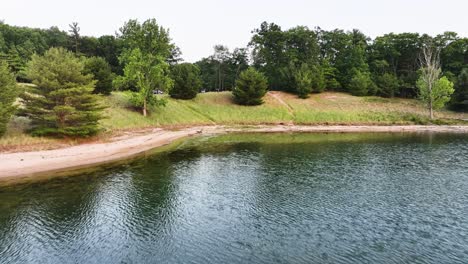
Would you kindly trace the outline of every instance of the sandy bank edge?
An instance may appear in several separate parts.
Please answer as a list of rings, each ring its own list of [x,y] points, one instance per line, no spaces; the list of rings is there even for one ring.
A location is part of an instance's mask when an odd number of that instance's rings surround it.
[[[341,133],[352,132],[406,132],[421,133],[425,132],[444,133],[468,133],[468,126],[419,126],[415,125],[407,126],[280,126],[252,126],[236,127],[214,126],[193,127],[174,131],[155,129],[148,134],[119,138],[107,143],[93,143],[58,149],[42,151],[9,153],[0,154],[0,181],[23,178],[38,176],[47,173],[72,170],[121,160],[173,142],[179,139],[195,135],[227,133],[232,132],[268,132],[272,133],[291,132],[337,132]]]

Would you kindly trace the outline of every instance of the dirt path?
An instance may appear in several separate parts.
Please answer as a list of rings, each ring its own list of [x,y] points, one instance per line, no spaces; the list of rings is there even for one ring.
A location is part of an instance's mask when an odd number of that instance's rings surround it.
[[[155,148],[168,144],[182,138],[202,134],[215,134],[233,132],[273,132],[277,133],[282,132],[400,132],[434,132],[457,133],[468,133],[468,126],[346,126],[308,126],[281,125],[277,126],[226,127],[222,126],[209,126],[188,128],[175,131],[156,129],[145,134],[136,134],[112,139],[111,142],[103,143],[92,143],[58,149],[43,151],[8,153],[0,154],[0,180],[8,180],[43,175],[48,173],[72,170],[115,161],[125,159]]]
[[[293,116],[294,116],[294,112],[292,107],[283,100],[278,93],[274,91],[271,91],[267,93],[270,95],[277,101],[282,105],[286,107],[289,113]]]

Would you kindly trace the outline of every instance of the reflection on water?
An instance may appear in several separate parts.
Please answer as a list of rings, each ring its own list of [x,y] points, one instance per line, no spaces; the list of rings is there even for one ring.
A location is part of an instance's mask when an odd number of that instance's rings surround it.
[[[464,263],[468,257],[468,135],[305,134],[273,135],[255,134],[251,135],[231,135],[193,140],[174,150],[153,155],[106,171],[42,182],[0,188],[0,263],[357,263]]]

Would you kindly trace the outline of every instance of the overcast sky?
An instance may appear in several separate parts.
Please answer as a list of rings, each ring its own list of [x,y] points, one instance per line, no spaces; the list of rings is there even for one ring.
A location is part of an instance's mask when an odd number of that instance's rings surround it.
[[[185,60],[191,62],[210,55],[215,44],[225,44],[231,49],[245,46],[250,39],[252,30],[258,27],[264,21],[273,22],[285,29],[298,25],[304,25],[312,28],[319,26],[324,29],[340,28],[347,30],[358,28],[371,37],[391,32],[416,32],[434,35],[446,31],[454,31],[463,36],[468,36],[468,1],[464,0],[311,0],[190,0],[77,0],[73,1],[63,0],[2,0],[0,4],[0,20],[13,25],[46,28],[55,25],[64,30],[68,30],[68,24],[73,21],[79,22],[82,35],[99,36],[105,34],[114,34],[128,19],[135,18],[143,21],[149,18],[156,18],[159,24],[170,29],[172,39],[181,49]]]

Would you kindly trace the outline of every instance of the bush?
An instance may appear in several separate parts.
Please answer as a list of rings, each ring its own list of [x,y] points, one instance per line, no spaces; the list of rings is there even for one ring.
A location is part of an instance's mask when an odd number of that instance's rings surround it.
[[[266,94],[267,90],[267,80],[265,76],[253,68],[249,68],[243,71],[240,75],[233,90],[234,99],[236,103],[243,105],[259,105],[263,103],[262,97]]]
[[[14,103],[18,94],[17,93],[17,88],[15,78],[13,74],[9,70],[8,65],[4,62],[0,60],[0,136],[4,135],[8,123],[15,110]]]
[[[99,96],[92,94],[95,81],[92,80],[92,75],[83,75],[84,67],[83,62],[72,53],[62,48],[51,48],[43,56],[33,55],[27,67],[27,74],[36,86],[29,87],[22,97],[25,108],[21,109],[22,115],[31,119],[31,131],[33,135],[74,136],[87,136],[95,134],[99,131],[98,123],[102,116],[101,113],[102,108],[99,103]]]
[[[174,81],[174,85],[169,92],[170,96],[174,98],[181,99],[191,99],[195,98],[201,87],[202,83],[199,66],[189,63],[183,63],[176,65],[172,66],[171,71],[171,77]]]
[[[112,83],[114,77],[109,64],[104,58],[100,57],[85,58],[84,69],[84,74],[92,74],[95,81],[97,81],[93,92],[98,94],[109,95],[112,90]]]

